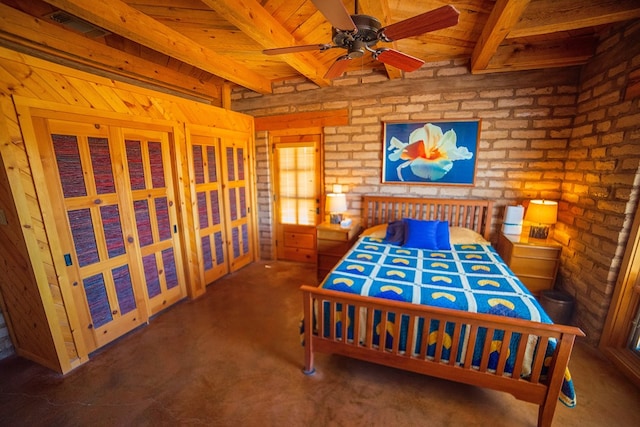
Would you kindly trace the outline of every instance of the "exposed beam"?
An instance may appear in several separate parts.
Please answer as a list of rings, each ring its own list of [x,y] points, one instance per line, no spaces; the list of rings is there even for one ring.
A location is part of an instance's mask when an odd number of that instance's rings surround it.
[[[505,38],[517,23],[530,2],[530,0],[497,0],[489,17],[484,27],[481,35],[473,51],[471,59],[471,69],[472,73],[480,72],[486,68],[498,48]]]
[[[359,13],[376,17],[381,23],[383,27],[391,24],[391,14],[388,2],[388,0],[364,0],[359,3],[361,9]],[[399,69],[389,65],[384,64],[385,69],[390,80],[397,79],[402,77],[402,71]],[[392,49],[398,50],[396,42],[392,42],[390,46]]]
[[[62,28],[56,25],[23,13],[4,4],[0,4],[0,38],[14,43],[18,45],[57,57],[131,79],[139,80],[154,85],[193,96],[216,100],[215,105],[220,103],[220,88],[211,82],[204,82],[171,69],[112,48]]]
[[[205,4],[219,13],[227,20],[237,27],[246,35],[255,41],[264,48],[272,48],[292,46],[297,43],[296,39],[269,13],[255,0],[246,0],[242,1],[232,0],[200,0]],[[304,52],[295,54],[287,54],[281,56],[284,61],[310,80],[322,87],[330,86],[331,82],[323,77],[326,69],[311,53]]]
[[[118,0],[85,2],[85,0],[44,0],[48,3],[92,23],[136,42],[242,86],[263,94],[272,92],[270,81],[240,64],[196,43],[192,40],[178,32]]]
[[[526,37],[557,32],[566,31],[612,23],[628,20],[640,17],[640,1],[636,0],[549,0],[532,2],[523,14],[520,22],[512,30],[506,38]]]
[[[477,73],[486,73],[543,69],[581,65],[587,62],[595,54],[595,43],[592,37],[583,37],[583,38],[559,41],[553,41],[531,45],[516,43],[501,46],[491,60],[487,67]]]

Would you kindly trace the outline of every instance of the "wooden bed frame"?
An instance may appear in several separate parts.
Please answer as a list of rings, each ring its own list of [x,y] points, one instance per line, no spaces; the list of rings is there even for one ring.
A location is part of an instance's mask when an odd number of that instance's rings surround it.
[[[552,421],[575,338],[585,334],[577,327],[548,324],[513,318],[419,305],[328,290],[312,286],[302,286],[304,310],[305,374],[314,373],[314,352],[338,354],[405,370],[510,393],[518,399],[539,405],[538,426],[550,426]],[[406,217],[425,219],[449,220],[451,226],[459,226],[473,229],[489,240],[493,202],[480,200],[399,198],[364,196],[363,201],[363,225],[368,227]],[[505,371],[507,351],[500,351],[496,370],[489,369],[489,354],[497,349],[491,349],[491,340],[485,341],[479,366],[471,367],[472,350],[464,352],[464,363],[456,363],[455,357],[446,360],[441,357],[446,323],[454,325],[450,354],[456,354],[464,333],[468,334],[468,349],[476,342],[479,328],[487,328],[487,336],[492,336],[495,330],[505,331],[503,342],[508,342],[514,334],[522,334],[515,358],[515,366],[511,375]],[[381,334],[379,345],[374,344],[372,331],[375,310],[381,311],[381,330],[393,329],[393,336],[400,336],[400,321],[388,326],[388,314],[395,314],[395,319],[408,319],[407,348],[420,348],[419,354],[401,351],[398,340],[394,340],[390,350],[386,342],[386,334]],[[424,319],[425,324],[433,320],[440,320],[435,355],[427,356],[427,333],[420,343],[415,342],[414,331],[419,319]],[[335,333],[340,313],[352,308],[358,313],[367,313],[352,319],[353,336],[366,339],[343,340],[347,335],[347,322],[341,322],[341,333]],[[538,338],[538,349],[530,365],[531,375],[523,375],[527,339],[530,335]],[[543,373],[544,355],[549,339],[557,340],[556,347],[545,377]],[[328,331],[324,322],[317,322],[317,331],[312,330],[314,315],[328,320]]]

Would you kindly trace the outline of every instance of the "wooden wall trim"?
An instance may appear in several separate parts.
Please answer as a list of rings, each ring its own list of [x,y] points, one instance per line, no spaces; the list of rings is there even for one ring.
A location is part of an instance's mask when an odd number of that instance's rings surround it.
[[[283,129],[304,128],[315,127],[338,126],[348,125],[349,121],[349,116],[348,109],[341,109],[337,110],[328,110],[309,112],[287,114],[267,116],[255,118],[255,131],[267,131]]]

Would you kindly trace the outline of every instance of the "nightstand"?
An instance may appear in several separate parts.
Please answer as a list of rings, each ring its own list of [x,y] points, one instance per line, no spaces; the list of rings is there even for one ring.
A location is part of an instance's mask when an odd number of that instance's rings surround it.
[[[360,230],[359,222],[353,221],[352,225],[348,228],[343,228],[338,224],[332,224],[325,222],[316,227],[317,237],[317,272],[318,280],[322,281],[329,272],[353,245],[358,237]]]
[[[533,294],[538,297],[543,290],[553,289],[560,261],[561,246],[552,240],[534,239],[525,234],[517,235],[507,235],[500,233],[496,249],[503,260]]]

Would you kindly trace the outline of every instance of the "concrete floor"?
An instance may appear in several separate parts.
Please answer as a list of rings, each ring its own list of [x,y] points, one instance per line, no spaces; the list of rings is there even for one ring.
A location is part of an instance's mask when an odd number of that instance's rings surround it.
[[[301,373],[303,354],[298,332],[302,300],[297,288],[301,283],[315,284],[315,266],[282,262],[258,262],[209,286],[206,295],[197,300],[182,302],[154,318],[150,324],[131,333],[93,355],[91,361],[64,377],[23,359],[13,358],[0,362],[0,426],[237,426],[471,426],[536,426],[537,406],[516,400],[507,394],[454,383],[332,355],[316,355],[316,375],[307,377]],[[570,365],[578,396],[578,407],[570,409],[558,404],[553,426],[640,426],[640,391],[593,348],[577,343]]]

